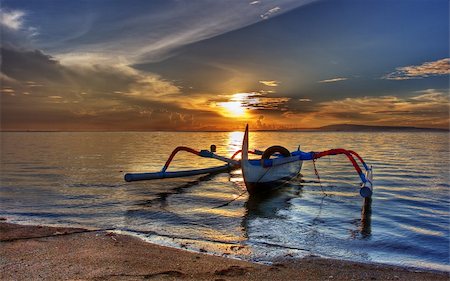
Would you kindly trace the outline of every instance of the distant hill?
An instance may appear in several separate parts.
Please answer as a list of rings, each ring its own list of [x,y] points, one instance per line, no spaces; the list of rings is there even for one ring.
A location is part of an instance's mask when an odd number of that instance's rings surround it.
[[[338,132],[336,131],[361,132],[377,132],[396,131],[394,132],[403,131],[424,131],[445,132],[449,132],[449,129],[425,128],[412,127],[398,126],[375,126],[365,125],[343,124],[338,124],[336,125],[330,125],[321,127],[316,129],[318,131],[333,131]]]

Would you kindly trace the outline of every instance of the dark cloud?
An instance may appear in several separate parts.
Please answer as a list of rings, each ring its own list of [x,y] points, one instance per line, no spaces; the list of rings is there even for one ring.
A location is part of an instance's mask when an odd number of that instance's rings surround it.
[[[45,55],[39,50],[30,51],[3,47],[1,50],[2,64],[1,69],[2,73],[19,81],[24,81],[29,84],[28,79],[37,79],[41,81],[47,81],[61,80],[65,72],[64,68],[60,66],[58,62],[54,60],[51,56]]]

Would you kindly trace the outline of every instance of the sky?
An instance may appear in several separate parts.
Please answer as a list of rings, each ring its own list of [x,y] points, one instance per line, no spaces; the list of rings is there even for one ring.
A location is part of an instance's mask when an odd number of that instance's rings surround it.
[[[129,1],[107,0],[84,1],[54,0],[1,0],[0,22],[1,32],[1,130],[135,131],[162,130],[242,130],[247,123],[254,129],[314,128],[336,124],[350,124],[449,128],[449,79],[450,69],[449,46],[449,0],[247,0],[203,0],[187,1],[177,0]]]

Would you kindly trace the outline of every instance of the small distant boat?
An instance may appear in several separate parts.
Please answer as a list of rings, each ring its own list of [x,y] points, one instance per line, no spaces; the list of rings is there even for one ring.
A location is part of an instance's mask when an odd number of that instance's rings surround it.
[[[149,180],[190,176],[213,173],[225,172],[241,168],[244,180],[247,190],[250,194],[258,194],[263,193],[278,187],[286,182],[291,180],[299,174],[302,167],[303,161],[314,161],[319,158],[329,155],[333,155],[344,154],[350,161],[357,172],[362,182],[360,188],[360,195],[366,198],[371,197],[373,192],[373,171],[355,151],[343,149],[334,149],[318,152],[304,152],[299,149],[290,153],[286,148],[279,146],[271,146],[264,151],[256,150],[249,150],[249,131],[247,125],[245,131],[242,145],[242,149],[235,152],[232,157],[228,158],[215,154],[216,149],[215,145],[211,145],[210,150],[204,150],[198,151],[188,147],[178,147],[173,151],[160,172],[146,173],[129,173],[125,174],[124,178],[127,182],[143,180]],[[185,151],[206,158],[213,158],[228,164],[210,168],[187,170],[183,171],[167,172],[169,166],[176,154],[181,151]],[[260,155],[261,159],[249,159],[249,154]],[[360,167],[355,158],[359,160],[365,171],[364,173]],[[240,153],[242,154],[240,161],[234,158]]]

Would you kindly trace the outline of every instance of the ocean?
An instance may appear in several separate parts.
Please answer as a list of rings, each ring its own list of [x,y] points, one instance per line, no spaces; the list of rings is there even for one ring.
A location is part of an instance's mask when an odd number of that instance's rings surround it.
[[[319,181],[312,162],[304,162],[301,174],[288,184],[267,196],[256,198],[248,196],[239,170],[213,175],[126,183],[123,179],[125,172],[144,172],[159,171],[174,147],[181,145],[204,150],[215,144],[219,155],[230,156],[241,147],[243,132],[1,132],[1,163],[0,216],[16,223],[108,229],[136,236],[152,243],[246,260],[269,263],[281,258],[298,258],[310,255],[371,263],[380,263],[426,269],[450,271],[449,255],[450,235],[449,134],[436,132],[357,132],[250,132],[250,147],[263,150],[272,145],[282,145],[293,151],[300,145],[302,151],[318,151],[334,148],[345,148],[357,151],[374,170],[374,193],[371,202],[364,202],[359,193],[359,178],[345,156],[332,156],[319,159],[315,164],[320,177]],[[169,170],[177,170],[222,165],[215,160],[205,159],[186,153],[179,153]]]

